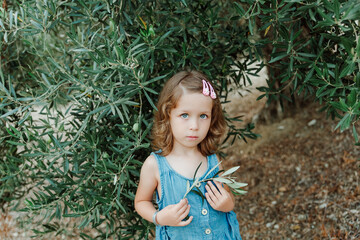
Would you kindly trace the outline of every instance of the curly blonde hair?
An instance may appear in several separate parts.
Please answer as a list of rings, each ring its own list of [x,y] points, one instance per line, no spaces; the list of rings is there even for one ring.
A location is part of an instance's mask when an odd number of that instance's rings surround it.
[[[206,80],[213,86],[206,76],[202,72],[194,71],[183,71],[176,74],[166,82],[160,94],[157,104],[158,111],[155,112],[154,123],[151,136],[153,149],[157,151],[161,149],[161,155],[166,156],[173,150],[173,137],[170,124],[170,113],[173,108],[175,108],[178,101],[185,91],[191,93],[202,93],[203,87],[202,80]],[[217,97],[213,102],[210,127],[206,137],[202,142],[198,144],[198,148],[202,155],[207,156],[212,154],[217,150],[220,140],[224,133],[226,128],[226,124],[219,98]]]

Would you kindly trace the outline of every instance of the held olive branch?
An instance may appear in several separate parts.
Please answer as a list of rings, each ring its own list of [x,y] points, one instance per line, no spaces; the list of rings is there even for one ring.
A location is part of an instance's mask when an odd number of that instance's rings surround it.
[[[193,184],[191,186],[189,179],[187,182],[187,190],[183,198],[185,198],[190,192],[194,192],[198,195],[204,200],[206,199],[204,195],[199,188],[201,183],[209,181],[217,181],[223,183],[224,183],[231,189],[234,194],[244,194],[248,191],[246,191],[240,188],[247,186],[249,184],[245,183],[237,182],[235,177],[232,177],[231,174],[238,170],[240,166],[236,166],[229,169],[225,171],[223,170],[218,171],[214,176],[215,177],[207,178],[221,163],[221,160],[217,165],[212,168],[205,176],[203,180],[199,180],[199,176],[197,179],[196,175],[202,163],[200,163],[196,170],[194,174],[193,180]],[[220,176],[218,175],[222,173]]]

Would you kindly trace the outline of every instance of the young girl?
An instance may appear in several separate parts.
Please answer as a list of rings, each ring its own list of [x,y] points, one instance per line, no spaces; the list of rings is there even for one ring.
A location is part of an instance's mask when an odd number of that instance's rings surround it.
[[[238,222],[233,210],[235,202],[232,194],[228,187],[218,182],[212,182],[202,183],[197,186],[206,197],[204,201],[198,194],[191,192],[183,199],[187,189],[187,182],[193,183],[193,178],[197,168],[201,164],[196,175],[201,181],[212,168],[218,164],[218,158],[214,153],[217,149],[219,141],[225,130],[225,122],[220,102],[215,90],[209,80],[202,73],[195,71],[188,72],[184,71],[176,74],[168,80],[159,96],[152,134],[154,152],[146,159],[141,170],[140,179],[135,199],[135,209],[143,218],[156,224],[156,239],[187,240],[209,239],[226,240],[236,240],[241,239]],[[157,211],[152,201],[154,191],[156,191],[156,202],[158,206]],[[219,169],[210,172],[207,178],[214,176]]]

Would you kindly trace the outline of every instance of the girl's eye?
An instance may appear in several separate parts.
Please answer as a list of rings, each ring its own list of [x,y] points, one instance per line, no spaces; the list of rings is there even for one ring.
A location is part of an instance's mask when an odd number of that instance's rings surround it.
[[[200,117],[202,119],[207,119],[209,117],[205,114],[201,114]]]
[[[184,113],[180,115],[181,117],[185,119],[188,118],[188,114],[186,113]]]

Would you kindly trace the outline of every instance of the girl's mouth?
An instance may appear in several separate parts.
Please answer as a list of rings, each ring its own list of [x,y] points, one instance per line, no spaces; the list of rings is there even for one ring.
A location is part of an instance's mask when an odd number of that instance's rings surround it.
[[[196,136],[187,136],[187,138],[191,140],[195,140],[199,138]]]

